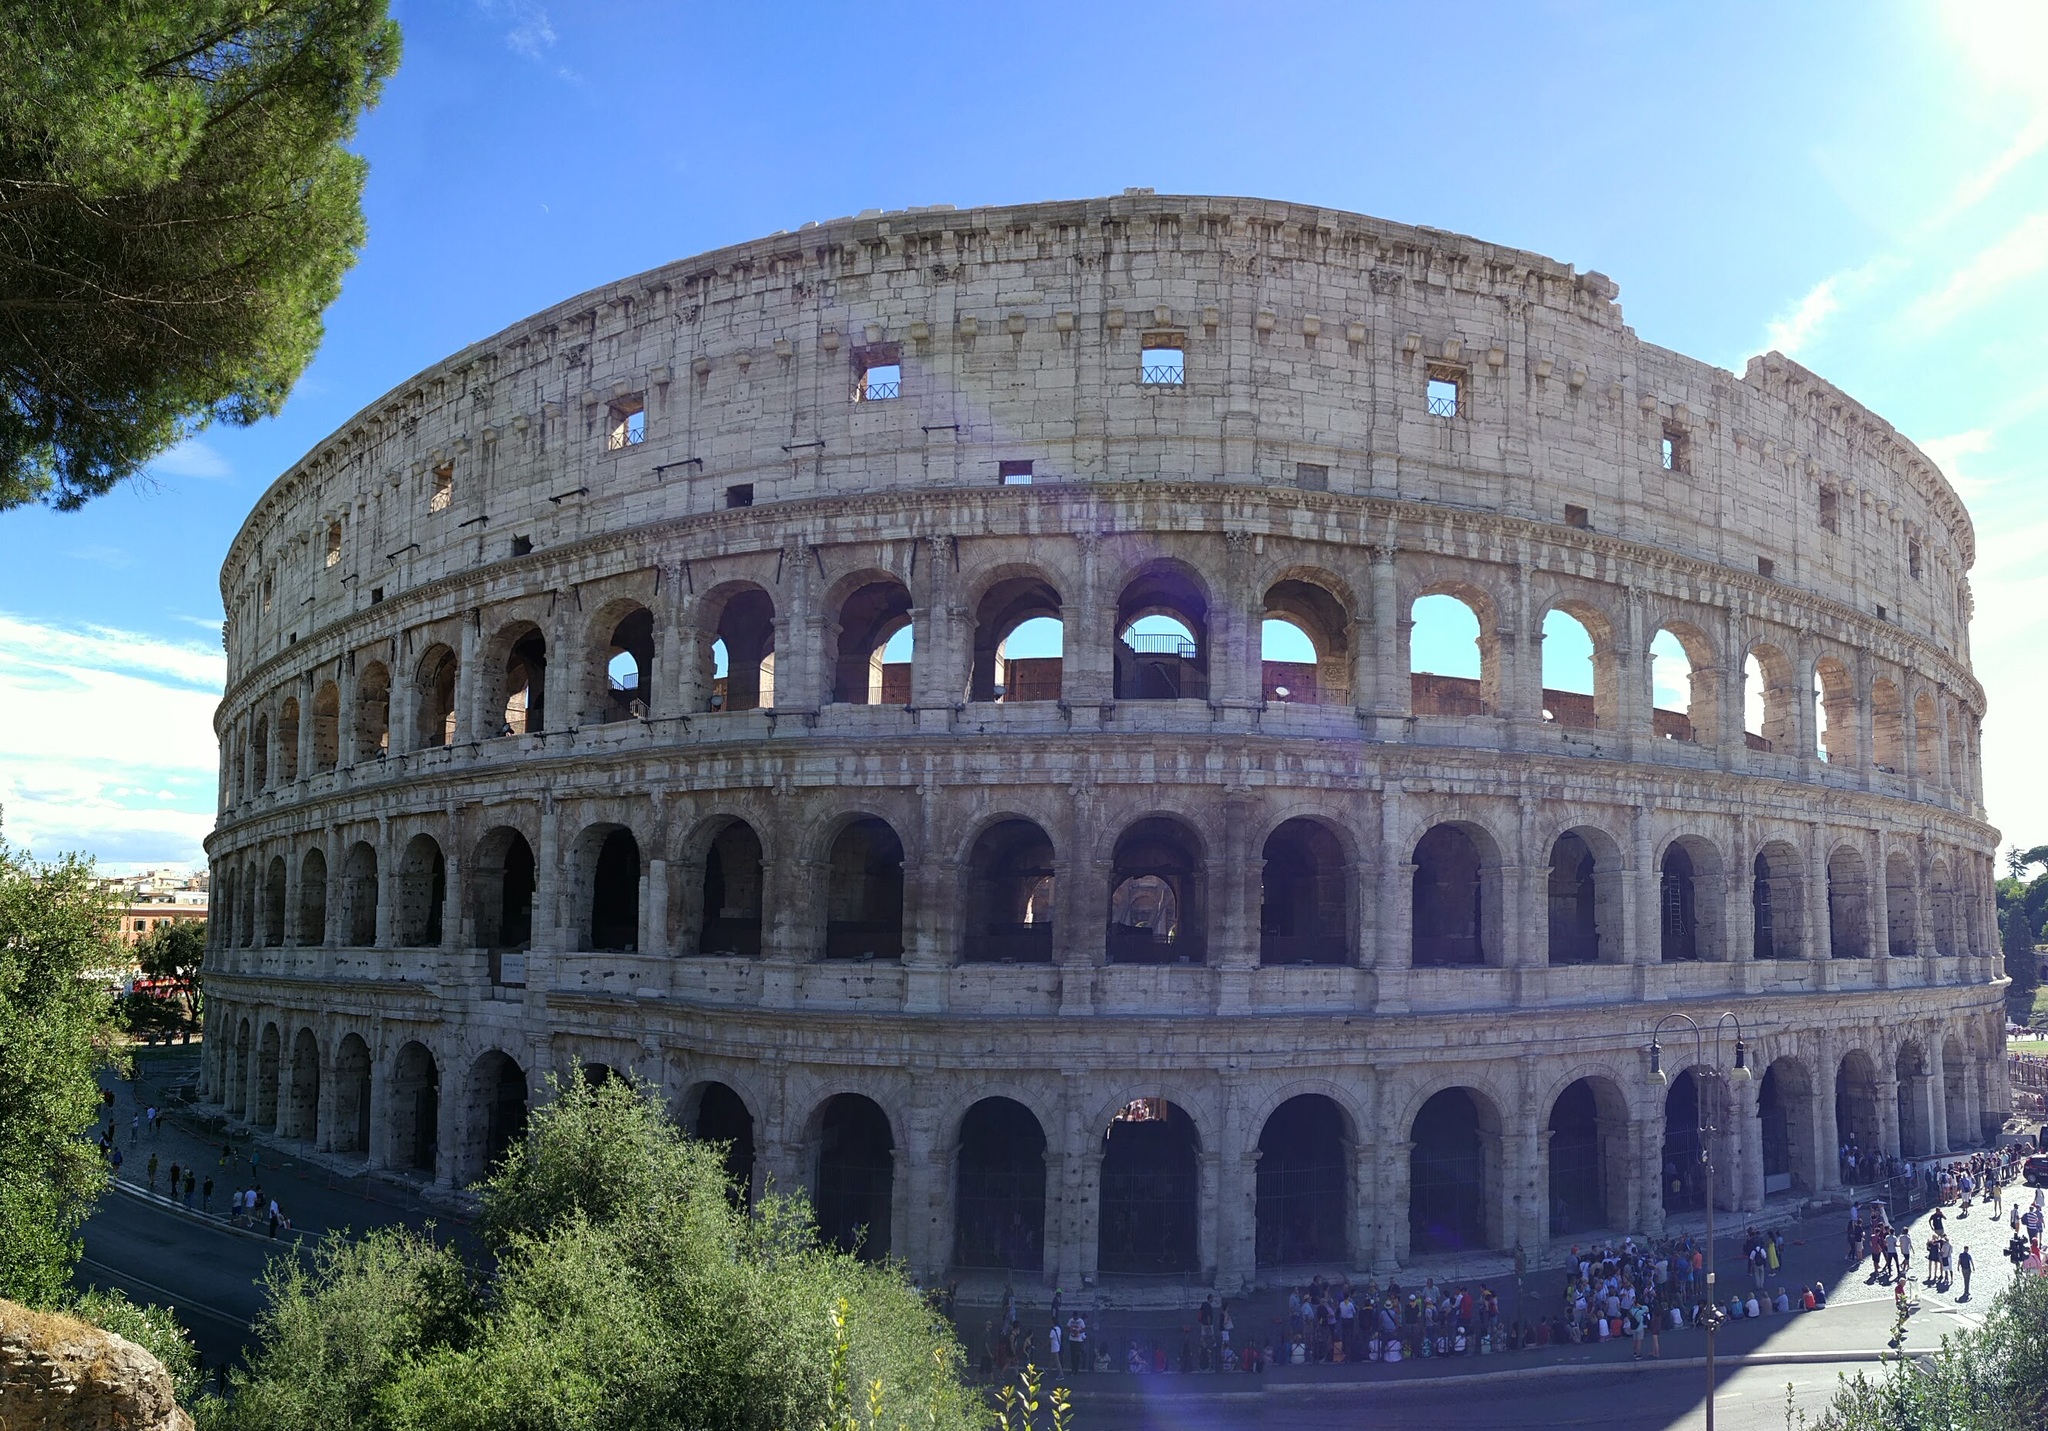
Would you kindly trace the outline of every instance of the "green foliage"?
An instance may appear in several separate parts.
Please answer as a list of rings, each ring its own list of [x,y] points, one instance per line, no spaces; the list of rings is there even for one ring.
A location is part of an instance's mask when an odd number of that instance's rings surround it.
[[[171,1309],[160,1306],[137,1306],[119,1292],[95,1289],[76,1296],[63,1310],[143,1347],[163,1363],[171,1377],[178,1402],[188,1406],[194,1403],[202,1390],[202,1375],[194,1345]]]
[[[2048,1278],[2028,1275],[2017,1278],[1992,1302],[1983,1328],[1944,1336],[1939,1350],[1916,1363],[1903,1358],[1889,1358],[1876,1378],[1864,1372],[1843,1380],[1827,1412],[1811,1424],[1812,1431],[2040,1431],[2048,1426],[2048,1341],[2039,1332],[2048,1322]]]
[[[135,954],[143,974],[166,983],[183,1003],[189,1015],[196,997],[200,970],[206,950],[207,921],[173,922],[150,931],[136,946]]]
[[[431,1349],[462,1341],[477,1310],[464,1267],[452,1250],[408,1229],[387,1227],[355,1242],[337,1234],[318,1246],[310,1269],[294,1256],[275,1259],[265,1276],[268,1305],[255,1324],[258,1346],[247,1371],[236,1371],[231,1401],[206,1403],[201,1409],[204,1426],[297,1431],[348,1431],[389,1425],[376,1406],[385,1387],[403,1366]]]
[[[651,1099],[616,1079],[595,1090],[574,1077],[533,1115],[527,1137],[483,1186],[479,1227],[494,1258],[492,1277],[457,1295],[452,1271],[437,1275],[450,1289],[433,1318],[406,1318],[418,1328],[381,1341],[334,1305],[362,1307],[379,1326],[387,1308],[422,1301],[401,1277],[428,1258],[423,1249],[362,1269],[328,1251],[312,1274],[274,1273],[275,1309],[264,1318],[264,1349],[232,1401],[209,1412],[208,1429],[358,1427],[389,1431],[631,1431],[793,1431],[916,1425],[928,1431],[979,1431],[986,1409],[959,1381],[961,1354],[949,1331],[895,1269],[867,1265],[818,1243],[807,1205],[770,1194],[749,1211],[736,1205],[717,1148],[683,1138]]]
[[[121,962],[112,942],[115,918],[107,895],[93,880],[91,863],[72,856],[51,865],[35,863],[0,841],[0,1295],[32,1306],[53,1307],[62,1303],[80,1247],[75,1231],[108,1177],[96,1148],[82,1136],[95,1120],[99,1098],[96,1071],[116,1061],[114,1001],[105,982],[87,976]]]
[[[2038,959],[2034,951],[2035,934],[2023,907],[2015,906],[2006,911],[2003,920],[2002,944],[2006,970],[2012,981],[2012,992],[2015,996],[2029,994],[2039,983]]]
[[[398,62],[399,36],[382,0],[129,0],[117,5],[0,0],[0,510],[38,500],[70,510],[136,472],[147,459],[212,420],[246,424],[277,411],[319,344],[323,317],[365,236],[360,201],[366,163],[342,146]]]

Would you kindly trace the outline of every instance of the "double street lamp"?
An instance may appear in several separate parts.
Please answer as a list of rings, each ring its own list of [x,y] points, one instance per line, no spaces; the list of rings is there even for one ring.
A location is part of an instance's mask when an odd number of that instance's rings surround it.
[[[1650,1061],[1649,1084],[1662,1088],[1670,1082],[1661,1064],[1662,1047],[1659,1041],[1667,1027],[1689,1028],[1694,1036],[1696,1057],[1691,1070],[1701,1082],[1711,1082],[1725,1091],[1718,1101],[1733,1118],[1733,1082],[1748,1082],[1753,1076],[1747,1062],[1748,1051],[1737,1015],[1724,1011],[1712,1024],[1713,1061],[1707,1059],[1707,1029],[1685,1013],[1668,1014],[1657,1022],[1648,1051]],[[1706,1335],[1707,1396],[1705,1406],[1705,1431],[1714,1431],[1715,1337],[1723,1316],[1717,1297],[1714,1252],[1714,1165],[1710,1140],[1723,1133],[1721,1108],[1709,1112],[1709,1100],[1703,1096],[1694,1097],[1698,1158],[1704,1169],[1706,1227],[1704,1265],[1707,1299],[1702,1319]],[[1733,1027],[1733,1066],[1724,1072],[1721,1066],[1724,1035]]]

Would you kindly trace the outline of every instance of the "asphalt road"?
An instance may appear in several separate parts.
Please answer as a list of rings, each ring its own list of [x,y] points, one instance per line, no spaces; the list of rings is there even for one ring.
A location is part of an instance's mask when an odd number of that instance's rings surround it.
[[[74,1278],[78,1285],[119,1289],[136,1302],[172,1305],[209,1364],[237,1358],[249,1337],[248,1325],[263,1305],[262,1273],[279,1248],[199,1219],[172,1212],[119,1193],[107,1193],[83,1229],[85,1255]]]

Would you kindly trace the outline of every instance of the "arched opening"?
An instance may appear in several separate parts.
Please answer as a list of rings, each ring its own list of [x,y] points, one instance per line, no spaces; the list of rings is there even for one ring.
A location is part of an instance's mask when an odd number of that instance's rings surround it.
[[[1462,825],[1444,823],[1430,828],[1415,847],[1411,899],[1411,958],[1414,968],[1487,964],[1491,949],[1491,922],[1482,851],[1472,832]]]
[[[334,681],[325,681],[316,689],[312,704],[312,774],[330,773],[337,767],[340,752],[339,691]]]
[[[377,940],[378,872],[376,850],[366,842],[357,842],[350,849],[344,862],[342,891],[343,901],[342,917],[350,947],[364,948],[374,946]]]
[[[408,1041],[400,1050],[394,1063],[390,1086],[389,1120],[390,1161],[398,1167],[432,1174],[436,1171],[438,1155],[439,1070],[430,1052],[418,1041]]]
[[[1286,579],[1266,591],[1261,629],[1262,699],[1273,703],[1342,705],[1351,699],[1350,661],[1351,623],[1343,603],[1328,589],[1306,580]]]
[[[957,1267],[1037,1271],[1043,1268],[1046,1179],[1046,1138],[1037,1117],[1018,1101],[993,1096],[976,1102],[961,1120],[956,1168],[956,1215],[953,1260]]]
[[[1184,1274],[1198,1271],[1199,1141],[1194,1125],[1183,1111],[1164,1098],[1146,1097],[1119,1108],[1105,1132],[1101,1160],[1098,1269],[1111,1274]]]
[[[1704,1210],[1706,1203],[1706,1170],[1703,1153],[1705,1143],[1701,1131],[1701,1099],[1714,1097],[1719,1083],[1705,1083],[1689,1069],[1672,1076],[1665,1100],[1665,1124],[1662,1151],[1662,1203],[1667,1215]]]
[[[1940,737],[1939,720],[1936,705],[1931,695],[1922,689],[1913,701],[1914,731],[1915,775],[1931,788],[1939,788],[1941,782]]]
[[[699,954],[757,957],[761,949],[764,883],[762,846],[756,831],[744,821],[733,819],[721,825],[706,848],[696,949]]]
[[[1754,750],[1796,753],[1798,724],[1796,693],[1797,686],[1789,659],[1775,646],[1760,644],[1752,648],[1745,659],[1744,712],[1746,746]]]
[[[1862,856],[1849,845],[1838,846],[1830,855],[1827,863],[1830,952],[1834,958],[1863,958],[1869,955],[1866,869]]]
[[[902,582],[891,579],[870,582],[854,590],[840,606],[834,666],[833,699],[840,703],[906,706],[911,701],[914,643],[911,617],[912,597]]]
[[[416,683],[416,703],[415,748],[430,748],[450,745],[454,742],[456,726],[456,692],[459,663],[455,653],[447,647],[437,645],[429,649],[420,661]]]
[[[300,947],[318,947],[326,940],[327,868],[324,853],[316,847],[308,850],[302,859],[299,886],[299,896],[294,941]]]
[[[1010,817],[989,826],[976,840],[969,856],[966,931],[961,957],[964,962],[1045,963],[1053,959],[1054,849],[1048,836],[1036,822]]]
[[[1345,964],[1352,880],[1343,845],[1329,827],[1311,818],[1293,818],[1281,824],[1267,837],[1262,852],[1260,924],[1260,952],[1262,964]]]
[[[1284,1102],[1268,1118],[1259,1138],[1255,1204],[1257,1262],[1261,1267],[1308,1264],[1344,1265],[1348,1259],[1349,1176],[1351,1144],[1343,1111],[1331,1098],[1321,1095],[1299,1095]]]
[[[1970,1110],[1968,1069],[1969,1061],[1963,1045],[1955,1038],[1946,1038],[1943,1044],[1942,1055],[1944,1106],[1948,1150],[1954,1150],[1974,1145],[1979,1139],[1977,1120]]]
[[[391,683],[387,667],[374,662],[365,666],[357,679],[354,729],[354,760],[359,762],[382,758],[388,754],[390,743],[389,711]]]
[[[245,1018],[239,1022],[232,1051],[232,1065],[228,1082],[226,1104],[230,1115],[243,1116],[248,1110],[248,1086],[253,1048],[253,1035],[249,1021]]]
[[[526,1075],[519,1064],[503,1052],[494,1049],[484,1052],[472,1066],[469,1079],[468,1122],[471,1145],[464,1163],[471,1177],[481,1177],[496,1167],[510,1146],[524,1137],[528,1112],[528,1091]]]
[[[1767,1195],[1796,1190],[1811,1193],[1817,1185],[1814,1163],[1814,1098],[1812,1080],[1805,1066],[1797,1059],[1786,1055],[1775,1060],[1766,1070],[1759,1088],[1758,1110],[1765,1191]]]
[[[1410,1132],[1409,1230],[1412,1253],[1467,1251],[1488,1246],[1488,1202],[1493,1184],[1488,1134],[1498,1139],[1498,1123],[1468,1088],[1449,1088],[1434,1094],[1417,1113]]]
[[[369,1148],[372,1106],[372,1062],[367,1044],[359,1034],[349,1033],[344,1036],[336,1050],[334,1070],[335,1093],[333,1103],[335,1124],[332,1147],[335,1152],[366,1154]]]
[[[747,585],[712,603],[713,615],[703,661],[710,692],[707,710],[737,712],[774,706],[775,607],[766,591]]]
[[[1847,666],[1833,656],[1822,656],[1815,664],[1812,698],[1815,703],[1817,740],[1815,754],[1832,765],[1854,768],[1856,749],[1854,683]]]
[[[320,1059],[317,1039],[311,1028],[301,1028],[294,1038],[290,1060],[290,1093],[281,1110],[279,1133],[285,1137],[317,1142],[320,1074]]]
[[[590,912],[588,924],[589,949],[596,951],[633,952],[638,948],[641,869],[641,853],[632,832],[622,827],[610,827],[598,844],[591,877]]]
[[[1909,1042],[1901,1045],[1895,1057],[1896,1109],[1899,1143],[1898,1154],[1903,1158],[1921,1158],[1934,1151],[1929,1115],[1930,1068],[1924,1050],[1917,1044]]]
[[[1549,1235],[1559,1237],[1613,1226],[1613,1210],[1626,1205],[1626,1158],[1610,1156],[1610,1150],[1626,1145],[1627,1112],[1618,1088],[1604,1078],[1581,1078],[1568,1085],[1553,1104],[1548,1122]]]
[[[472,901],[476,947],[488,950],[519,950],[531,947],[533,903],[537,884],[536,860],[530,844],[521,831],[502,825],[487,832],[479,842],[472,859]]]
[[[1653,735],[1658,738],[1689,742],[1712,742],[1718,735],[1715,721],[1717,672],[1713,669],[1713,649],[1701,632],[1689,626],[1671,625],[1659,629],[1650,642]]]
[[[299,775],[300,707],[297,698],[288,697],[280,705],[278,723],[278,762],[280,783],[296,782]]]
[[[256,719],[251,738],[251,771],[252,793],[260,793],[268,788],[268,752],[270,737],[270,725],[268,717],[260,715]]]
[[[1936,858],[1931,869],[1931,914],[1936,953],[1943,957],[1954,957],[1959,951],[1956,891],[1947,860]]]
[[[1191,572],[1175,564],[1165,564],[1144,572],[1130,582],[1120,594],[1116,622],[1118,641],[1114,654],[1113,697],[1120,700],[1207,699],[1208,693],[1209,649],[1206,621],[1208,597]]]
[[[828,860],[826,958],[899,958],[903,952],[904,852],[900,837],[883,819],[862,815],[847,822],[834,838]]]
[[[1140,821],[1123,831],[1113,850],[1106,956],[1109,963],[1200,963],[1206,959],[1203,862],[1200,842],[1190,828],[1174,818],[1154,816]]]
[[[1476,716],[1490,713],[1494,681],[1478,615],[1468,602],[1445,592],[1419,596],[1411,606],[1410,653],[1411,710],[1417,716]]]
[[[1906,763],[1905,720],[1904,703],[1898,686],[1887,677],[1877,677],[1871,684],[1872,760],[1877,769],[1888,774],[1903,775]]]
[[[1550,852],[1548,880],[1548,961],[1552,966],[1596,963],[1600,961],[1603,924],[1596,856],[1587,839],[1579,831],[1567,831],[1554,842]]]
[[[894,1165],[893,1138],[887,1117],[875,1102],[859,1094],[841,1093],[828,1100],[819,1114],[818,1150],[813,1201],[820,1240],[872,1262],[886,1260],[891,1249],[891,1224]]]
[[[1584,620],[1561,607],[1546,611],[1541,625],[1542,713],[1544,720],[1569,728],[1596,728],[1607,723],[1602,717],[1612,713],[1600,700],[1599,663],[1594,636]]]
[[[404,849],[400,864],[395,914],[396,943],[401,947],[436,947],[442,942],[446,891],[446,865],[441,849],[431,835],[416,834]]]
[[[734,1200],[743,1205],[750,1201],[753,1171],[756,1155],[753,1118],[739,1094],[725,1083],[706,1083],[694,1094],[694,1107],[683,1122],[690,1137],[701,1141],[724,1145],[723,1162]]]
[[[545,635],[535,624],[522,621],[500,635],[497,642],[504,647],[496,712],[498,722],[495,734],[501,736],[534,734],[546,730],[546,677],[548,657]]]
[[[251,1121],[260,1129],[274,1129],[277,1123],[281,1067],[282,1043],[280,1030],[275,1023],[265,1024],[257,1049],[254,1105],[251,1111]]]
[[[1800,959],[1805,957],[1802,894],[1802,861],[1797,850],[1787,842],[1767,843],[1756,855],[1752,869],[1753,952],[1756,959]]]
[[[1876,1066],[1868,1053],[1858,1049],[1845,1054],[1838,1067],[1835,1104],[1837,1134],[1842,1144],[1859,1153],[1875,1152],[1883,1148],[1877,1089]]]
[[[654,647],[653,615],[646,607],[634,606],[616,623],[605,646],[601,688],[604,695],[599,721],[606,723],[643,718],[653,709],[652,686]]]
[[[1910,957],[1917,955],[1918,893],[1917,873],[1912,860],[1904,851],[1892,851],[1885,863],[1887,948],[1891,956]]]
[[[263,942],[266,947],[279,947],[284,943],[287,909],[287,868],[283,856],[274,856],[268,864],[264,888],[264,929]]]
[[[1060,593],[1037,576],[1016,576],[995,583],[982,596],[976,610],[968,699],[1009,703],[1058,700],[1063,690],[1063,630]]]
[[[1661,862],[1659,899],[1661,957],[1664,962],[1695,961],[1702,957],[1698,935],[1698,903],[1693,859],[1683,845],[1674,842],[1666,851]]]

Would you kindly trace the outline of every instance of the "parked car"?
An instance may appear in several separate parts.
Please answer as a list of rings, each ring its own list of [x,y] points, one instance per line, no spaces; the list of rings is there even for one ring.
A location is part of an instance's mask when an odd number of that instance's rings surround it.
[[[2048,1188],[2048,1154],[2035,1154],[2025,1160],[2022,1171],[2023,1181],[2028,1187]]]

